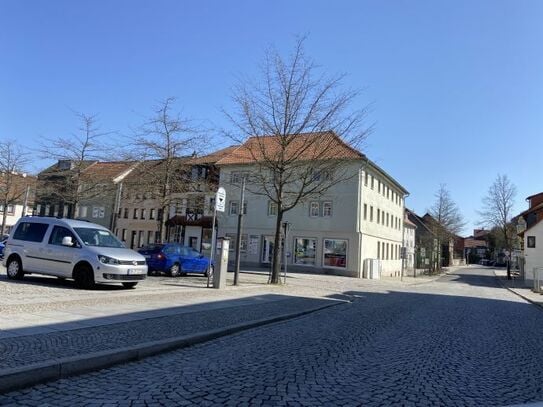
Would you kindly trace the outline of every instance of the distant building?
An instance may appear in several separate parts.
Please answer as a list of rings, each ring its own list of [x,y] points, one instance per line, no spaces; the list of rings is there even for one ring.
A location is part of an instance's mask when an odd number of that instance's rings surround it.
[[[414,223],[410,221],[406,210],[404,220],[404,245],[406,253],[405,254],[405,267],[407,272],[414,272],[415,266],[415,257],[416,235],[416,231],[417,227]]]
[[[19,174],[11,173],[11,179],[8,183],[6,174],[0,172],[0,236],[6,234],[10,234],[12,228],[21,217],[32,214],[32,210],[34,202],[36,182],[36,177],[25,174]],[[2,223],[4,223],[4,230],[1,230]]]
[[[529,208],[518,215],[512,220],[517,226],[518,234],[521,239],[521,253],[518,253],[520,269],[526,283],[532,286],[534,278],[534,273],[540,273],[543,278],[543,192],[525,198],[529,204]]]

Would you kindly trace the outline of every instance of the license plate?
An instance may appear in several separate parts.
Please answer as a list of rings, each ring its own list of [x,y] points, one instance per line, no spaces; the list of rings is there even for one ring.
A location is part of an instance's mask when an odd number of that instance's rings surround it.
[[[127,272],[128,275],[142,274],[142,270],[136,269],[128,269]]]

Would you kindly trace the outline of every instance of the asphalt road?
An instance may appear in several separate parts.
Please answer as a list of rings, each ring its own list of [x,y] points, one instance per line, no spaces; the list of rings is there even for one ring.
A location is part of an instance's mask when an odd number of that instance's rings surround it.
[[[132,363],[7,394],[0,397],[0,405],[102,406],[179,405],[360,405],[369,406],[392,405],[471,405],[475,406],[516,404],[543,400],[543,345],[543,311],[500,287],[490,270],[469,268],[427,284],[405,287],[395,285],[388,291],[365,291],[359,288],[344,293],[353,299],[352,303],[334,307],[305,317],[244,332],[190,348]]]

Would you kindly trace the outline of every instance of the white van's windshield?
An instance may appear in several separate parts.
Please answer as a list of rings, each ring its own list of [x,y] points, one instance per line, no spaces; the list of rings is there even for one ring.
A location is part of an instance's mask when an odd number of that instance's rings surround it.
[[[87,228],[79,227],[74,229],[78,235],[85,245],[90,246],[103,247],[120,248],[124,247],[122,243],[112,234],[108,231],[103,229]]]

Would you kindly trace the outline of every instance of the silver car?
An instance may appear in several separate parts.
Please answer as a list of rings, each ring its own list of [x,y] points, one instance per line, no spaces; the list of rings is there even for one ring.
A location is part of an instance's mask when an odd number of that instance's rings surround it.
[[[76,220],[34,216],[21,218],[14,227],[13,232],[8,239],[4,252],[3,264],[6,268],[8,279],[22,279],[24,275],[34,273],[74,279],[77,287],[88,289],[94,287],[95,283],[120,283],[127,288],[132,288],[147,277],[147,265],[144,257],[135,251],[126,248],[108,229],[96,224]]]

